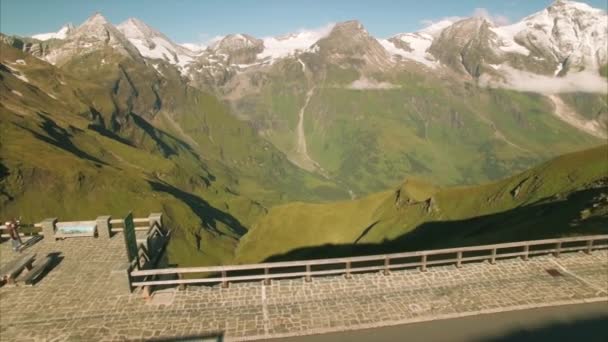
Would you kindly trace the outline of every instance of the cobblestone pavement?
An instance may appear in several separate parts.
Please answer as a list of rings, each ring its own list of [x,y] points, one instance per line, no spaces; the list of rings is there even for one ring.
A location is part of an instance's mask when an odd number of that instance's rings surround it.
[[[595,251],[590,255],[582,253],[564,253],[558,258],[542,256],[525,261],[518,259],[500,260],[494,266],[486,262],[465,264],[459,270],[452,266],[431,267],[424,273],[417,270],[394,271],[387,275],[379,273],[354,274],[350,280],[340,276],[315,278],[309,283],[301,279],[274,281],[267,287],[260,282],[231,284],[228,289],[217,286],[191,286],[181,292],[174,289],[157,290],[152,300],[146,301],[137,293],[129,294],[125,276],[126,260],[122,236],[118,233],[110,241],[88,238],[76,238],[59,241],[53,245],[38,243],[25,252],[35,252],[40,259],[52,252],[60,253],[61,262],[33,287],[21,285],[14,287],[4,286],[0,288],[0,341],[92,341],[139,340],[193,336],[224,336],[224,340],[246,340],[364,328],[550,305],[599,301],[608,301],[608,251]],[[19,255],[10,251],[10,243],[0,243],[0,267]],[[552,268],[559,270],[562,276],[553,277],[546,270]]]

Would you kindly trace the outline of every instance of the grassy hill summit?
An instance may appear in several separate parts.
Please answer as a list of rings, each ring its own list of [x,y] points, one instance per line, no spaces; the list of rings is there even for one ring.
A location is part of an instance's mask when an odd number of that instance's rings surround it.
[[[608,229],[608,144],[595,148],[562,156],[510,178],[482,185],[438,188],[424,181],[407,179],[398,190],[381,192],[359,199],[326,204],[292,203],[272,208],[267,215],[261,217],[241,240],[237,249],[236,260],[240,262],[258,262],[264,260],[281,260],[392,252],[533,239],[583,234],[606,233]]]

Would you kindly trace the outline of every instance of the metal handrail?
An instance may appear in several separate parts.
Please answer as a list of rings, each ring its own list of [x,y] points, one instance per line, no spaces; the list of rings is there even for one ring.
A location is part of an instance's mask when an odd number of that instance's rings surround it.
[[[492,263],[499,258],[522,256],[526,261],[528,257],[533,255],[553,253],[558,256],[560,252],[582,251],[589,252],[593,249],[601,249],[608,248],[608,243],[602,244],[593,244],[600,241],[608,240],[608,235],[587,236],[536,240],[476,246],[376,255],[342,258],[336,258],[264,263],[241,265],[171,268],[140,270],[131,270],[130,276],[135,277],[177,274],[181,279],[165,280],[133,281],[132,286],[170,285],[220,282],[226,284],[231,281],[261,280],[268,281],[272,279],[298,277],[304,277],[308,280],[315,276],[333,274],[345,274],[349,277],[351,272],[362,272],[383,270],[387,272],[393,268],[420,267],[424,272],[427,266],[456,263],[457,268],[464,262],[473,261],[488,260]],[[221,277],[182,279],[181,275],[190,273],[220,273]],[[263,274],[229,276],[227,272],[240,271],[251,271],[254,270],[263,271]],[[312,266],[329,265],[337,265],[344,264],[344,268],[325,270],[311,270]],[[370,266],[352,267],[353,263],[369,262],[384,261],[384,265],[376,266]],[[281,273],[270,273],[270,270],[285,268],[296,268],[305,267],[304,271],[293,271]],[[433,256],[456,253],[456,258],[428,260],[428,256]],[[419,257],[421,261],[390,263],[396,259],[414,258]],[[586,245],[571,247],[561,247],[564,243],[586,242]],[[498,253],[501,249],[524,248],[521,252]],[[538,250],[530,250],[530,246],[540,246],[543,245],[555,245],[550,248]],[[465,256],[463,254],[469,252],[485,252],[491,252],[487,255]]]

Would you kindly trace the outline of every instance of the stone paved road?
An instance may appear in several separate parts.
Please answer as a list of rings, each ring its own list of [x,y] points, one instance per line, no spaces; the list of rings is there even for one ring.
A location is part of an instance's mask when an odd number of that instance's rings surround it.
[[[270,286],[263,286],[260,282],[231,284],[227,289],[216,286],[190,287],[180,292],[172,289],[157,291],[153,299],[146,303],[138,293],[129,294],[123,274],[125,255],[122,236],[118,234],[109,241],[87,238],[75,238],[57,242],[53,247],[40,242],[28,250],[42,257],[51,252],[61,253],[62,261],[34,287],[0,287],[0,341],[114,341],[223,335],[226,340],[247,340],[374,327],[564,303],[608,301],[608,251],[596,251],[589,255],[582,253],[563,253],[559,259],[548,255],[527,260],[513,259],[500,261],[493,265],[486,263],[465,264],[460,270],[452,266],[434,267],[423,273],[416,270],[396,271],[386,276],[379,273],[356,274],[349,280],[339,277],[314,278],[309,284],[301,279],[274,281]],[[7,242],[0,245],[0,267],[15,257]],[[564,276],[553,277],[545,271],[549,268],[559,269]]]
[[[503,312],[498,313],[406,324],[369,329],[285,338],[280,338],[281,342],[365,342],[369,341],[380,342],[410,341],[457,342],[467,341],[490,342],[544,342],[567,341],[608,342],[608,305],[604,302],[580,304],[555,306],[532,309]]]

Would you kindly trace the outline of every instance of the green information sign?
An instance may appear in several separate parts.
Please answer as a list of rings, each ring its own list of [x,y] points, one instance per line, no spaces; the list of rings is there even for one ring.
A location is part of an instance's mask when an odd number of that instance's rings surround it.
[[[135,230],[135,225],[134,225],[132,213],[129,213],[124,220],[124,227],[123,234],[125,241],[126,250],[128,259],[129,262],[138,256],[137,240]]]

